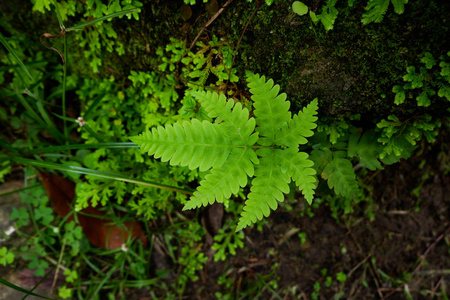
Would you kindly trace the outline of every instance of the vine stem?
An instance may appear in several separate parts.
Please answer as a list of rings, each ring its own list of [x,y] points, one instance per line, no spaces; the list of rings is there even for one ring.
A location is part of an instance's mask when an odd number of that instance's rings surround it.
[[[188,50],[182,56],[179,61],[181,61],[192,49],[206,28],[221,14],[226,7],[230,5],[233,0],[228,0],[207,23],[205,23],[191,44]]]

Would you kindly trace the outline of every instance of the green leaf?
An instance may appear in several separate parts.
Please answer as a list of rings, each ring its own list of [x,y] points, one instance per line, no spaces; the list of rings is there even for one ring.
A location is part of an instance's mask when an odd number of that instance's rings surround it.
[[[254,131],[256,123],[254,118],[249,118],[249,112],[247,108],[243,108],[241,103],[239,102],[235,104],[233,99],[226,100],[225,95],[221,94],[220,96],[214,92],[190,92],[201,104],[210,118],[216,118],[215,123],[220,124],[222,131],[225,135],[228,138],[235,144],[251,146],[256,143],[257,135],[251,135]]]
[[[420,106],[426,107],[430,106],[431,102],[428,96],[428,94],[426,90],[424,90],[419,96],[418,95],[416,99],[419,107]]]
[[[52,2],[52,0],[36,0],[34,5],[33,6],[32,11],[38,11],[42,13],[45,13],[45,9],[48,10],[50,10],[50,5]]]
[[[327,0],[325,4],[322,8],[321,14],[316,16],[315,17],[322,22],[323,26],[324,26],[325,30],[332,30],[336,19],[338,14],[338,10],[335,7],[337,0]],[[310,13],[310,15],[312,20],[314,21],[314,20]]]
[[[367,11],[363,16],[362,21],[363,25],[366,25],[373,22],[378,23],[380,23],[383,19],[384,15],[386,12],[389,6],[390,0],[370,0],[367,5],[365,9]]]
[[[281,146],[296,147],[300,144],[306,144],[307,142],[306,137],[311,137],[313,133],[312,129],[315,129],[317,126],[316,122],[318,118],[316,116],[318,108],[318,102],[317,97],[306,107],[286,123],[283,124],[279,131],[277,131],[274,141],[275,144]]]
[[[450,86],[443,86],[439,89],[438,94],[439,97],[445,97],[449,102],[450,100]]]
[[[21,227],[28,224],[29,216],[29,215],[25,207],[20,207],[19,209],[15,208],[12,209],[12,212],[10,216],[10,220],[17,220],[16,225],[19,227]]]
[[[285,170],[288,175],[294,180],[299,189],[302,193],[309,204],[310,204],[311,206],[314,194],[314,190],[316,186],[316,180],[315,176],[316,172],[312,167],[314,163],[308,159],[308,154],[303,152],[298,152],[298,149],[294,148],[290,148],[283,150],[277,149],[275,152],[276,160],[280,162],[282,171]]]
[[[330,189],[334,189],[335,193],[342,196],[346,198],[350,198],[358,193],[358,185],[356,180],[356,176],[351,163],[348,159],[344,158],[335,157],[325,168],[322,173],[322,177],[327,180]]]
[[[305,4],[299,1],[294,1],[292,5],[292,10],[296,13],[301,16],[307,14],[309,9],[308,8]]]
[[[8,265],[6,264],[11,264],[14,260],[14,254],[10,252],[7,251],[9,250],[5,247],[1,247],[3,248],[0,248],[0,264],[4,266]]]
[[[229,158],[223,166],[212,169],[210,174],[206,175],[205,180],[201,181],[199,186],[194,194],[186,204],[183,210],[195,208],[209,204],[213,204],[215,200],[218,202],[222,203],[224,199],[229,199],[232,194],[237,194],[239,188],[247,185],[248,176],[252,177],[254,174],[254,168],[253,164],[257,164],[259,161],[253,150],[249,148],[234,148],[229,157]]]
[[[279,94],[280,89],[279,85],[274,85],[272,78],[266,81],[265,76],[260,77],[258,74],[247,72],[248,87],[253,95],[252,98],[254,102],[254,113],[256,117],[257,132],[261,138],[258,142],[259,144],[264,146],[273,145],[275,140],[275,135],[284,123],[289,121],[291,117],[291,113],[289,111],[290,103],[286,99],[286,93]]]
[[[394,103],[397,105],[399,105],[403,103],[405,99],[406,94],[405,91],[402,86],[398,85],[395,85],[392,90],[395,94],[396,92]]]
[[[391,0],[392,4],[393,4],[395,13],[400,14],[402,14],[404,11],[404,4],[407,4],[408,2],[408,0]]]
[[[379,154],[381,151],[382,146],[377,142],[378,136],[375,131],[371,130],[362,134],[362,131],[357,131],[352,134],[349,139],[348,146],[348,156],[358,156],[362,164],[370,170],[383,169],[378,159]]]
[[[149,155],[154,155],[155,158],[160,158],[164,162],[170,161],[170,165],[175,165],[188,166],[191,170],[197,168],[201,171],[205,171],[213,167],[219,167],[223,165],[227,159],[231,151],[233,144],[222,132],[220,124],[212,124],[206,121],[201,122],[196,119],[194,119],[189,122],[177,123],[163,127],[159,126],[151,131],[147,131],[137,136],[129,138],[140,147],[142,152],[148,152]]]
[[[54,219],[52,214],[53,210],[49,207],[39,207],[39,208],[34,210],[35,218],[37,220],[42,219],[41,223],[44,225],[49,225],[52,220]]]
[[[312,11],[309,12],[310,17],[314,24],[318,24],[316,23],[320,21],[319,20],[316,14]]]
[[[425,64],[426,68],[429,69],[433,68],[437,63],[435,59],[434,58],[431,53],[427,52],[426,52],[424,56],[421,60],[421,62]]]
[[[255,177],[253,180],[251,190],[240,217],[236,230],[237,232],[263,218],[263,216],[268,217],[271,210],[275,210],[278,206],[277,201],[282,202],[284,199],[284,193],[289,193],[289,186],[290,178],[287,174],[282,172],[275,158],[275,151],[268,148],[262,148],[257,151],[258,156],[260,156],[260,163],[256,166]]]

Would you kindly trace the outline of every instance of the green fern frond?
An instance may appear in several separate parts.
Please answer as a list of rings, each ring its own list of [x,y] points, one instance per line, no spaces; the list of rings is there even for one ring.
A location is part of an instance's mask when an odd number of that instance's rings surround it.
[[[310,160],[308,158],[308,154],[303,152],[298,152],[298,148],[290,148],[283,150],[277,149],[275,153],[277,160],[281,162],[281,170],[287,173],[288,176],[292,177],[299,189],[302,193],[309,204],[311,205],[313,199],[316,180],[315,176],[316,172],[314,168],[311,167],[315,164]]]
[[[318,118],[316,116],[318,108],[318,102],[317,97],[306,107],[286,123],[285,122],[281,128],[281,131],[277,132],[274,142],[277,145],[281,146],[286,145],[289,147],[298,147],[299,144],[306,144],[307,142],[306,137],[311,137],[313,133],[312,129],[316,128],[317,126],[316,122]]]
[[[205,180],[202,180],[197,190],[187,203],[183,209],[184,210],[196,208],[210,204],[213,204],[215,200],[220,203],[222,203],[224,199],[230,198],[232,194],[237,194],[240,187],[245,187],[247,184],[248,178],[247,176],[253,177],[254,173],[254,164],[258,164],[259,161],[254,151],[249,148],[235,148],[231,153],[228,160],[222,167],[212,169],[210,174],[206,175]]]
[[[244,207],[236,229],[238,231],[252,224],[256,223],[257,220],[261,220],[263,216],[268,217],[271,210],[275,210],[278,206],[277,201],[282,202],[284,199],[284,193],[289,193],[289,186],[290,178],[288,174],[282,172],[273,150],[268,148],[262,148],[257,151],[258,156],[260,156],[259,165],[256,166],[255,177],[253,180],[251,189]]]
[[[201,122],[196,119],[182,123],[177,123],[163,127],[159,126],[134,137],[129,139],[141,147],[141,152],[148,152],[149,155],[154,155],[155,158],[161,158],[162,162],[170,161],[170,165],[176,165],[187,166],[191,169],[199,168],[202,172],[214,167],[219,167],[223,165],[227,159],[233,147],[232,142],[223,134],[219,124],[212,124],[206,121]]]
[[[279,85],[275,85],[272,79],[266,81],[265,76],[260,77],[258,74],[247,72],[248,87],[253,95],[252,98],[254,102],[254,113],[256,117],[257,132],[259,132],[260,137],[259,144],[265,146],[273,145],[275,140],[275,133],[281,128],[283,124],[291,119],[291,114],[289,111],[290,103],[286,99],[286,93],[279,94],[280,89]]]
[[[327,180],[328,184],[330,188],[335,190],[335,193],[343,196],[346,198],[350,198],[358,193],[358,185],[356,180],[356,176],[351,162],[345,158],[335,157],[325,168],[322,173],[322,177]]]
[[[365,9],[367,12],[363,15],[362,22],[365,26],[366,25],[373,22],[378,23],[382,21],[387,10],[391,1],[394,7],[394,11],[398,14],[402,14],[404,11],[404,4],[408,4],[408,0],[370,0],[367,5]]]
[[[355,156],[359,157],[362,164],[370,170],[383,169],[383,168],[378,160],[379,155],[381,151],[380,146],[381,146],[377,141],[379,137],[375,132],[376,131],[371,130],[363,134],[361,131],[357,131],[350,136],[348,144],[348,156]]]
[[[231,140],[236,142],[237,144],[241,144],[251,146],[256,142],[257,138],[256,134],[252,136],[251,135],[254,131],[256,123],[254,118],[249,118],[249,112],[247,108],[243,108],[241,103],[239,101],[235,104],[233,99],[227,100],[224,94],[219,95],[215,92],[203,92],[191,92],[192,95],[200,102],[202,106],[211,118],[216,118],[215,123],[218,123],[222,126],[224,134]]]
[[[250,191],[237,227],[240,230],[269,215],[271,210],[275,210],[280,202],[284,200],[284,194],[289,192],[289,182],[293,179],[310,204],[313,198],[316,179],[313,164],[306,153],[298,152],[299,144],[307,143],[306,138],[313,135],[312,129],[316,127],[318,104],[317,98],[291,119],[289,108],[290,103],[286,99],[286,93],[279,94],[280,87],[272,81],[251,72],[247,73],[248,85],[253,96],[255,118],[251,117],[249,111],[240,103],[213,92],[192,91],[191,95],[199,101],[203,109],[214,122],[193,120],[153,129],[130,139],[140,146],[142,151],[175,165],[189,166],[190,169],[198,168],[202,171],[211,169],[184,208],[189,209],[223,201],[247,185],[249,177],[254,177]]]
[[[408,0],[391,0],[392,4],[393,4],[395,13],[400,14],[402,14],[404,11],[404,4],[407,4],[408,2]]]

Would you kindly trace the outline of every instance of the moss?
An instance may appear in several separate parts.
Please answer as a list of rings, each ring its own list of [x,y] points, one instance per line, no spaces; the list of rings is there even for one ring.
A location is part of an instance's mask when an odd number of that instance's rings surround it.
[[[292,103],[291,107],[294,112],[317,96],[321,101],[321,113],[327,116],[359,114],[365,116],[382,118],[392,113],[410,115],[418,112],[415,105],[398,107],[393,105],[394,95],[391,91],[393,85],[401,83],[407,65],[417,65],[422,54],[428,50],[436,57],[449,50],[446,43],[450,34],[450,21],[443,12],[450,11],[450,2],[426,0],[407,3],[404,15],[398,15],[390,9],[381,23],[364,26],[360,22],[367,1],[362,1],[350,9],[345,1],[338,2],[339,14],[333,30],[326,32],[320,24],[314,26],[308,16],[300,17],[291,11],[291,1],[276,1],[270,6],[263,4],[252,19],[243,37],[234,65],[240,78],[244,78],[245,68],[274,79],[288,95]],[[121,56],[107,51],[102,52],[103,71],[110,75],[117,71],[126,77],[130,70],[155,70],[157,64],[155,60],[157,47],[165,47],[171,37],[191,43],[201,28],[211,17],[202,2],[192,6],[193,16],[185,22],[180,15],[181,1],[157,1],[144,2],[139,21],[125,19],[114,19],[114,29],[118,34],[118,39],[125,47],[126,54]],[[244,27],[256,7],[256,2],[236,1],[226,8],[222,13],[205,31],[202,38],[210,39],[212,35],[220,36],[235,50]],[[14,26],[37,40],[36,29],[25,28],[25,21],[55,28],[56,18],[52,18],[45,24],[41,18],[42,14],[18,10],[8,20],[15,16],[25,18]],[[73,61],[85,61],[83,49],[73,46],[70,51]],[[320,10],[325,0],[304,1],[315,11]],[[77,72],[88,74],[88,70],[81,64],[76,64]],[[426,110],[432,115],[443,110],[439,106]]]

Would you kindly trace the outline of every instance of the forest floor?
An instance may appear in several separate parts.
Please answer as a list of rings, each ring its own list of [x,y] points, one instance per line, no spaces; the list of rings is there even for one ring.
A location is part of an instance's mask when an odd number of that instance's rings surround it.
[[[231,295],[233,299],[447,299],[445,295],[450,292],[450,191],[450,133],[442,129],[437,142],[431,145],[423,144],[412,158],[387,167],[383,170],[369,173],[365,182],[372,187],[372,213],[367,213],[368,203],[362,203],[350,213],[337,212],[338,218],[324,202],[311,210],[303,205],[304,201],[292,201],[272,214],[260,231],[255,228],[245,230],[244,247],[224,262],[215,262],[209,258],[196,283],[189,283],[183,296],[187,299],[217,299],[219,293]],[[19,285],[23,283],[23,270],[1,269],[9,274],[8,279]],[[132,299],[148,299],[149,289],[128,290]],[[1,205],[5,227],[10,225],[6,217],[13,204],[9,199]],[[225,273],[229,281],[229,290],[224,291],[224,285],[219,285],[219,279]],[[204,251],[207,256],[212,257],[210,247],[206,241]],[[7,295],[3,286],[0,295]],[[164,298],[159,290],[158,295]]]
[[[223,271],[225,266],[232,269],[236,280],[233,286],[236,298],[240,298],[240,290],[246,290],[244,282],[250,278],[267,286],[262,293],[247,296],[263,299],[447,299],[444,294],[450,294],[450,199],[449,152],[450,132],[441,132],[438,142],[430,146],[424,146],[422,151],[406,161],[390,166],[381,171],[368,174],[372,181],[373,193],[373,222],[359,209],[336,220],[326,205],[322,205],[313,211],[313,216],[301,215],[302,206],[294,202],[292,212],[281,208],[271,215],[269,223],[262,231],[252,230],[247,232],[244,248],[224,264],[209,262],[200,276],[201,280],[191,287],[189,298],[214,299],[214,293],[218,289],[217,278]],[[296,232],[302,232],[306,238],[303,242]],[[271,279],[276,279],[277,284],[270,286]]]

